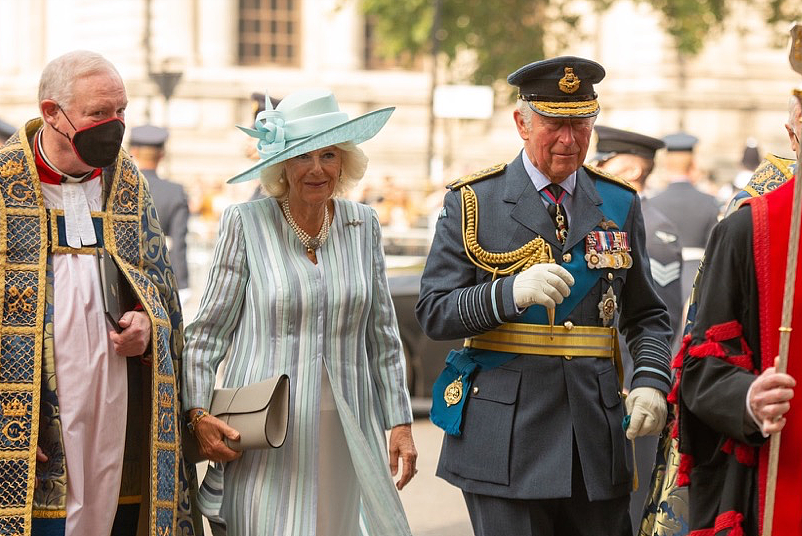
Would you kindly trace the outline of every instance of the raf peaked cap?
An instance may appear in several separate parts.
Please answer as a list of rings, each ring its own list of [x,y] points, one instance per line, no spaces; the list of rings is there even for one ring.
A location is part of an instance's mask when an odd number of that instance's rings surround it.
[[[682,151],[687,152],[693,151],[693,149],[699,140],[695,136],[682,132],[671,134],[664,137],[663,140],[665,142],[667,151],[672,152],[678,152]]]
[[[132,128],[131,133],[130,144],[133,146],[144,146],[163,147],[168,137],[168,133],[167,129],[151,125],[143,125]]]
[[[591,117],[599,114],[599,107],[593,85],[601,81],[605,75],[605,70],[601,65],[591,60],[570,56],[564,56],[531,63],[520,68],[508,76],[507,80],[511,85],[519,87],[518,98],[528,102],[533,111],[547,117]]]
[[[597,152],[603,154],[608,158],[616,154],[633,154],[651,160],[655,158],[656,151],[665,147],[665,142],[659,139],[637,133],[600,125],[596,125],[594,128],[598,137],[596,147]]]

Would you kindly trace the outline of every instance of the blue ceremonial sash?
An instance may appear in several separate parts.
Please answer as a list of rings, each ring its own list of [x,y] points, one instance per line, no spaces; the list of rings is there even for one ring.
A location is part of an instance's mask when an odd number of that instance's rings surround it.
[[[446,358],[446,367],[433,384],[432,403],[430,414],[431,421],[450,435],[461,436],[461,427],[464,405],[471,388],[473,375],[476,370],[490,370],[510,361],[520,354],[515,353],[469,348],[458,350],[452,350]],[[561,324],[599,280],[601,270],[589,268],[585,259],[585,241],[581,240],[571,250],[571,262],[561,264],[573,275],[575,281],[570,294],[555,310],[555,323]],[[600,208],[606,219],[614,221],[622,230],[635,194],[613,183],[597,179],[595,186],[603,201]],[[545,307],[539,306],[530,306],[515,322],[548,325],[548,319]],[[444,398],[446,388],[459,379],[462,384],[462,398],[454,404],[448,405]]]
[[[589,268],[585,259],[585,241],[581,240],[570,250],[571,261],[561,265],[571,273],[575,281],[570,294],[555,310],[555,323],[561,324],[568,316],[596,283],[599,278],[600,270]],[[630,209],[634,193],[610,182],[603,180],[597,180],[595,186],[603,202],[600,208],[606,219],[614,221],[618,225],[619,229],[623,229],[625,221]],[[538,305],[529,307],[525,312],[516,322],[548,325],[548,320],[546,308]]]

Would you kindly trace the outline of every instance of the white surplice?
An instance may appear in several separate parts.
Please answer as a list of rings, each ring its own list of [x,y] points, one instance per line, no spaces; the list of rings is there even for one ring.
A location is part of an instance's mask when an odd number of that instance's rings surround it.
[[[53,254],[54,313],[53,318],[56,379],[67,471],[66,536],[106,535],[110,533],[116,511],[120,487],[125,439],[127,407],[127,376],[126,359],[116,354],[108,335],[110,328],[105,319],[96,257],[92,255]],[[90,210],[101,211],[102,187],[100,177],[77,185],[82,189]],[[47,208],[63,208],[61,185],[41,184]]]

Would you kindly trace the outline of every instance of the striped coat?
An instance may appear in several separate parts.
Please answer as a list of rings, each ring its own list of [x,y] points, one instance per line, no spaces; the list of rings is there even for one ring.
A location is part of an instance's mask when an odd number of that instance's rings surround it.
[[[402,349],[386,277],[380,227],[375,213],[370,207],[335,198],[335,212],[328,240],[317,253],[318,265],[309,262],[304,248],[284,219],[274,197],[231,206],[222,217],[220,238],[196,320],[186,329],[184,408],[209,407],[217,368],[229,353],[222,386],[231,387],[253,383],[281,373],[289,374],[291,385],[290,418],[287,441],[281,449],[248,452],[225,467],[225,491],[221,514],[227,521],[230,535],[307,535],[315,533],[318,447],[325,448],[317,438],[322,367],[325,363],[360,487],[364,525],[372,535],[406,535],[411,534],[388,468],[384,430],[412,421]]]

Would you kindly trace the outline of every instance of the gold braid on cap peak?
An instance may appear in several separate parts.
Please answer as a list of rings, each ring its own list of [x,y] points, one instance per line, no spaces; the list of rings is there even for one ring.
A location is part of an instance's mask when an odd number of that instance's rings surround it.
[[[598,101],[595,99],[590,101],[553,102],[539,101],[528,101],[529,105],[536,111],[552,114],[557,114],[566,116],[583,115],[596,113],[599,109]]]
[[[478,203],[475,192],[472,187],[467,185],[460,188],[463,211],[462,230],[464,247],[469,260],[478,267],[493,274],[493,279],[500,275],[504,276],[512,274],[520,270],[524,270],[537,263],[555,262],[550,247],[542,237],[538,236],[514,251],[502,253],[492,253],[485,250],[479,245],[476,236],[476,231],[478,224]],[[508,265],[504,268],[500,268],[504,265]]]

